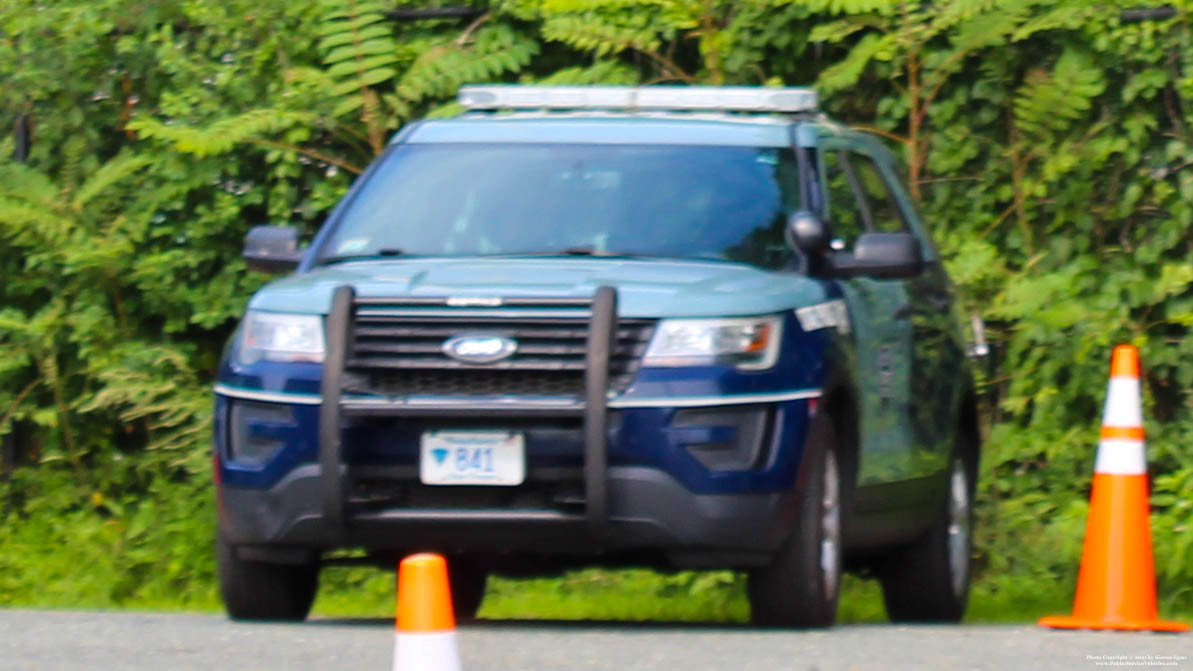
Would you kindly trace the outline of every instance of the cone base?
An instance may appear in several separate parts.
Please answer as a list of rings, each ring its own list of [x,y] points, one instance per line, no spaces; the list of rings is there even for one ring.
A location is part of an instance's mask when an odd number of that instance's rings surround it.
[[[396,635],[392,671],[461,671],[461,663],[458,650],[455,631],[435,632],[430,633],[398,631]]]
[[[1052,628],[1135,631],[1178,632],[1184,632],[1190,630],[1190,625],[1181,622],[1157,620],[1133,621],[1115,621],[1067,616],[1052,616],[1042,618],[1037,622],[1040,626]]]

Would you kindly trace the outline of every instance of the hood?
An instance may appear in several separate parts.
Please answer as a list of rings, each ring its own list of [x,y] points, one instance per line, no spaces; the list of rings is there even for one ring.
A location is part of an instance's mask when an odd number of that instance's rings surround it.
[[[250,308],[270,311],[327,314],[335,287],[351,284],[360,296],[372,297],[513,297],[517,296],[590,297],[602,284],[616,287],[619,294],[619,314],[628,317],[691,317],[749,315],[777,312],[826,300],[824,283],[798,274],[773,272],[733,263],[669,260],[576,258],[415,258],[345,262],[280,279],[261,289],[250,302]]]

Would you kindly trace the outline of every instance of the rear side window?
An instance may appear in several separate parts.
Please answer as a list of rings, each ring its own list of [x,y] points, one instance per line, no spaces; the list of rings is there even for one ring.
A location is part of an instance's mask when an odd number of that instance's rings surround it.
[[[823,152],[825,177],[828,194],[827,218],[833,234],[833,248],[839,251],[852,249],[858,236],[866,232],[904,232],[908,230],[905,217],[882,171],[870,156],[854,152],[831,150]]]
[[[849,176],[847,162],[841,152],[824,152],[824,183],[828,190],[828,222],[833,231],[833,247],[842,250],[853,247],[853,243],[866,229],[866,217],[853,185],[853,179]]]
[[[860,200],[855,185],[856,179],[851,170],[847,156],[842,152],[829,150],[823,153],[825,173],[825,182],[828,194],[827,217],[832,232],[834,248],[840,250],[850,249],[859,235],[869,229],[869,215],[864,208],[864,201]]]
[[[883,232],[903,232],[907,228],[903,214],[896,201],[882,172],[871,158],[862,154],[850,153],[849,158],[869,210],[874,231]]]

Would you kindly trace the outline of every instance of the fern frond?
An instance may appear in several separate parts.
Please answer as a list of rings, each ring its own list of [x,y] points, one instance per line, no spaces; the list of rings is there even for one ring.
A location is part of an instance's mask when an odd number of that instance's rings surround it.
[[[206,430],[210,404],[205,389],[195,380],[185,353],[167,346],[142,343],[127,343],[113,353],[113,364],[96,369],[92,374],[105,385],[78,408],[81,412],[116,411],[119,418],[126,422],[144,421],[151,434],[147,449],[169,450],[192,445],[194,436],[199,432]]]
[[[844,59],[822,71],[816,86],[825,93],[841,90],[855,85],[872,60],[887,58],[893,47],[894,38],[890,35],[882,35],[875,33],[869,33],[858,42]]]
[[[81,210],[95,197],[106,191],[114,185],[134,174],[152,162],[148,157],[134,154],[121,154],[106,162],[96,171],[77,189],[71,206],[77,211]]]
[[[637,74],[633,69],[615,60],[602,60],[588,66],[580,66],[561,69],[547,77],[534,83],[548,85],[580,85],[603,84],[618,84],[627,85],[637,83]]]
[[[0,197],[0,231],[19,245],[37,248],[56,248],[64,244],[69,237],[69,230],[63,218],[54,212],[36,203],[24,202]]]
[[[1015,126],[1028,137],[1045,138],[1066,129],[1075,121],[1087,115],[1092,105],[1092,100],[1105,89],[1105,81],[1101,70],[1093,66],[1085,55],[1071,48],[1062,53],[1051,71],[1038,70],[1028,73],[1024,85],[1017,91],[1013,106]]]
[[[534,41],[522,39],[507,27],[495,26],[479,31],[472,46],[462,46],[456,41],[445,42],[425,50],[399,79],[395,91],[396,98],[405,109],[426,99],[451,95],[464,83],[491,81],[504,73],[519,71],[538,53],[538,44]]]
[[[896,14],[904,0],[803,0],[800,4],[805,7],[808,11],[819,14],[836,14],[855,15],[872,14],[884,16],[890,16]]]
[[[363,94],[364,90],[396,77],[399,52],[391,28],[385,18],[380,4],[375,2],[360,2],[356,0],[326,0],[324,21],[319,28],[321,38],[318,46],[323,55],[323,63],[328,66],[327,75],[335,82],[331,92],[336,98],[346,98],[356,93]],[[367,97],[352,101],[344,100],[335,107],[335,115],[340,116],[364,107],[371,135],[377,135],[378,121]]]
[[[839,43],[849,36],[866,27],[866,23],[845,19],[815,25],[808,37],[809,42],[818,43]]]
[[[81,180],[84,171],[82,165],[87,149],[85,141],[81,137],[72,136],[63,144],[61,152],[63,157],[62,166],[59,172],[58,182],[63,194],[68,194],[74,191]]]
[[[1099,13],[1111,15],[1116,21],[1120,10],[1116,5],[1110,4],[1103,6],[1092,5],[1084,3],[1069,3],[1061,2],[1046,12],[1039,13],[1038,8],[1015,32],[1012,36],[1012,41],[1021,41],[1043,31],[1066,29],[1076,29],[1086,24],[1092,16]]]
[[[654,29],[648,28],[614,25],[596,16],[564,15],[550,18],[543,24],[542,33],[546,39],[563,43],[578,49],[592,52],[598,57],[614,55],[630,49],[641,51],[654,51],[659,48],[660,40]]]
[[[46,175],[24,164],[16,163],[0,163],[0,196],[5,196],[24,202],[41,204],[47,208],[52,209],[60,203],[61,188]]]
[[[259,109],[221,120],[205,128],[169,125],[150,117],[141,117],[130,122],[128,128],[138,133],[141,137],[171,142],[177,151],[193,154],[200,157],[224,153],[230,150],[237,144],[253,138],[288,129],[297,125],[314,123],[317,116],[308,112],[272,109]]]
[[[353,45],[359,43],[372,43],[379,38],[392,38],[392,30],[388,25],[380,24],[366,24],[362,27],[358,27],[353,30],[344,30],[345,24],[331,24],[331,32],[320,40],[319,47],[328,53],[328,60],[333,60],[339,58],[341,54],[336,54],[333,50],[344,45]]]

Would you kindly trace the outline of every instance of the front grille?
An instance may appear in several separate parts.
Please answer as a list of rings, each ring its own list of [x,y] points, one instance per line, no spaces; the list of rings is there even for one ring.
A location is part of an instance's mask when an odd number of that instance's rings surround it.
[[[583,396],[589,319],[586,309],[539,310],[511,317],[498,309],[451,308],[413,309],[403,301],[386,302],[359,298],[352,323],[345,391],[394,395],[454,395]],[[609,386],[615,392],[622,392],[632,381],[654,329],[655,320],[622,318],[616,322],[616,345],[610,355]],[[500,335],[517,341],[517,352],[509,358],[489,364],[466,363],[449,357],[442,350],[445,340],[468,333]]]
[[[584,505],[582,473],[578,469],[563,476],[547,480],[529,479],[521,485],[510,487],[458,486],[447,487],[423,485],[417,481],[417,475],[413,473],[405,477],[374,475],[352,476],[349,482],[348,497],[354,505],[364,508],[383,509],[396,507],[409,508],[506,509],[510,508],[533,509],[554,509],[573,510]]]
[[[419,370],[413,371],[383,370],[368,374],[366,390],[389,395],[513,395],[522,396],[539,395],[556,396],[575,395],[583,390],[583,372],[567,371],[479,370]]]

